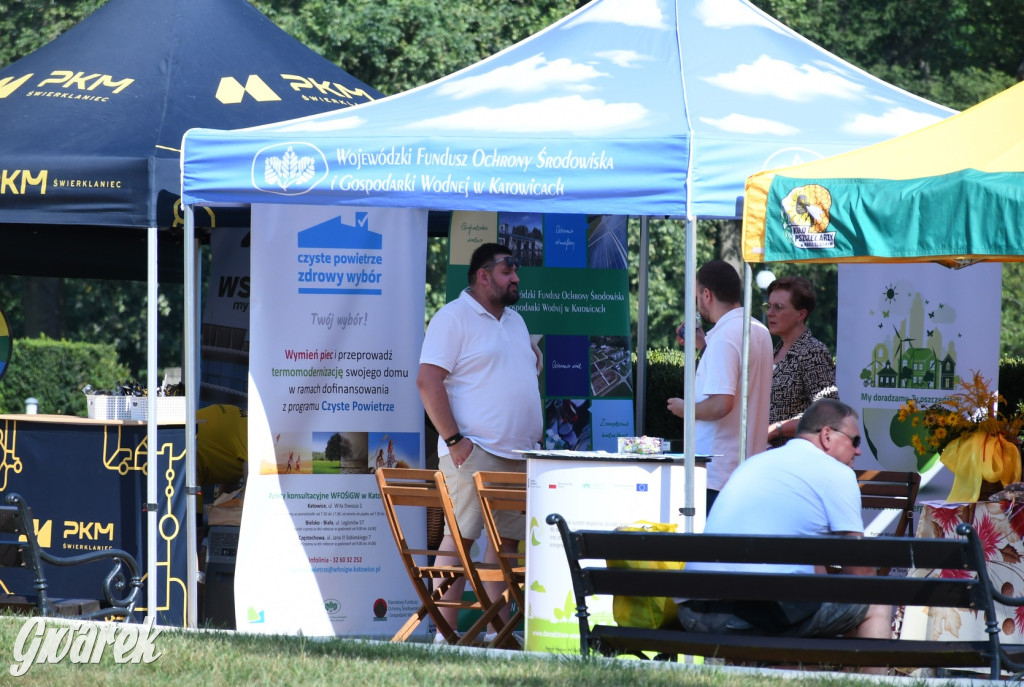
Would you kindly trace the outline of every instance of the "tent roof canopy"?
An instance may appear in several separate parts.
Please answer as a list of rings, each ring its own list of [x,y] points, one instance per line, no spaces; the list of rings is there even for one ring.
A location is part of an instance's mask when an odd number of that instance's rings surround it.
[[[179,145],[184,131],[197,126],[236,128],[342,108],[382,96],[288,35],[245,0],[111,0],[55,40],[0,70],[0,118],[5,126],[0,143],[0,159],[10,182],[0,189],[0,223],[126,227],[168,227],[175,223],[175,205],[180,192]]]
[[[745,261],[891,262],[938,261],[955,267],[979,260],[1024,261],[1024,244],[1021,229],[1024,224],[1024,139],[1020,132],[1020,114],[1024,109],[1024,84],[1019,84],[948,119],[894,139],[825,159],[755,174],[747,180],[743,232],[743,252]]]
[[[840,152],[894,136],[948,116],[950,111],[884,83],[819,48],[743,0],[597,0],[524,41],[462,71],[416,89],[355,108],[241,131],[190,130],[182,143],[184,202],[209,205],[265,203],[365,204],[445,210],[509,210],[738,218],[743,179],[754,171]]]

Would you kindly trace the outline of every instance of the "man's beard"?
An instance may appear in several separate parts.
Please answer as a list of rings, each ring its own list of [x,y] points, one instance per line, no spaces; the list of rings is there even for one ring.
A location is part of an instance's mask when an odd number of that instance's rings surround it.
[[[511,286],[501,294],[500,301],[504,306],[510,306],[516,304],[520,298],[520,295],[517,288],[513,293]]]

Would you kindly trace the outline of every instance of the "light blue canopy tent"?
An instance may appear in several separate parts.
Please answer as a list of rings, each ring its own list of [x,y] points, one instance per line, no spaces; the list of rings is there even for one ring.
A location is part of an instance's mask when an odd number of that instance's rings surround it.
[[[413,90],[366,105],[260,127],[230,131],[197,129],[187,132],[182,143],[183,191],[188,239],[192,206],[279,203],[413,207],[427,209],[627,214],[686,218],[686,290],[695,290],[695,218],[740,218],[744,181],[752,173],[843,152],[899,135],[946,117],[953,112],[889,85],[819,48],[743,0],[596,0],[528,39],[459,72]],[[638,331],[637,423],[641,421],[646,330],[645,294],[642,282]],[[692,329],[686,339],[685,397],[693,400]],[[646,225],[643,221],[640,273],[646,275]],[[693,327],[695,300],[686,297],[685,321]],[[686,409],[686,426],[693,426],[692,401]],[[684,450],[693,454],[691,431]]]

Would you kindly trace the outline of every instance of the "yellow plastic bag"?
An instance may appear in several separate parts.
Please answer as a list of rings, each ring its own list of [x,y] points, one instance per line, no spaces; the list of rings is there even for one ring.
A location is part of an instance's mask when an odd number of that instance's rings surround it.
[[[613,596],[613,617],[617,625],[622,626],[645,628],[658,628],[675,621],[677,614],[677,605],[672,598],[663,597]],[[650,569],[681,570],[685,567],[685,562],[647,561],[606,560],[607,567]],[[677,525],[670,523],[658,523],[647,521],[638,521],[630,525],[618,527],[615,531],[673,532],[677,531]]]

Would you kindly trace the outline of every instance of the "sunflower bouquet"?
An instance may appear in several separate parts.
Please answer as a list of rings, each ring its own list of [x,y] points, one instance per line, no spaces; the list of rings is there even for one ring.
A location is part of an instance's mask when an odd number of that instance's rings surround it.
[[[896,419],[924,429],[910,438],[918,455],[940,452],[940,461],[954,473],[953,487],[947,500],[953,502],[978,501],[983,482],[1000,483],[1004,487],[1021,479],[1020,435],[1024,425],[1024,414],[1007,415],[999,410],[1005,403],[1005,398],[990,389],[989,382],[978,371],[973,371],[971,381],[960,381],[960,389],[939,402],[922,409],[913,398],[900,407]]]

